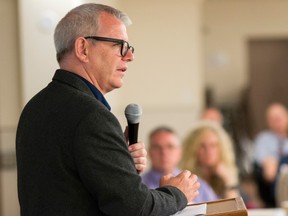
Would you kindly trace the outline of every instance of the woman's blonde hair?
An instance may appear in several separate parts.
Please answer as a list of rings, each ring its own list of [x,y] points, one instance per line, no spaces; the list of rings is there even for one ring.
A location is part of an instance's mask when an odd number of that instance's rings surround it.
[[[214,123],[210,122],[202,122],[197,126],[193,129],[184,141],[183,151],[183,155],[182,160],[180,166],[182,169],[186,169],[197,175],[201,176],[201,167],[198,161],[197,157],[197,153],[201,145],[201,140],[203,139],[203,135],[208,131],[212,132],[217,136],[219,141],[220,157],[220,161],[224,164],[228,172],[234,176],[238,184],[237,178],[238,180],[238,171],[235,162],[235,156],[231,140],[229,136],[222,127]]]

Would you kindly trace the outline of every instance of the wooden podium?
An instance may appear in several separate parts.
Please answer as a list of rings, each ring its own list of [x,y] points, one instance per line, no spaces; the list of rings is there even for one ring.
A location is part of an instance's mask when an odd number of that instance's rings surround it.
[[[241,197],[236,197],[238,198],[226,199],[219,200],[217,201],[207,202],[206,216],[248,216],[248,213],[245,205]],[[198,203],[196,204],[192,204],[192,206],[200,205],[204,203]]]

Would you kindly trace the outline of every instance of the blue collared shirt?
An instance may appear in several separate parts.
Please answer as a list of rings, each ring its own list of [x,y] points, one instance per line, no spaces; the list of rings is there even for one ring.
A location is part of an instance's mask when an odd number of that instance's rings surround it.
[[[111,108],[104,96],[94,85],[84,78],[80,76],[77,74],[73,73],[74,75],[78,77],[85,82],[85,84],[89,87],[96,99],[100,101],[104,106],[106,106],[109,111],[111,111]]]
[[[214,201],[219,199],[218,197],[210,186],[207,182],[200,178],[198,178],[199,184],[200,182],[199,194],[193,201],[194,203],[198,203],[205,202]],[[141,176],[142,180],[143,183],[150,189],[154,189],[158,188],[160,184],[160,180],[163,175],[162,173],[155,170],[156,169],[151,168],[150,170],[145,173]],[[180,170],[176,168],[172,174],[174,176],[178,175],[181,171]]]
[[[283,157],[288,156],[288,139],[287,137],[283,138],[278,137],[273,131],[269,130],[260,133],[257,137],[255,141],[255,159],[258,165],[262,166],[263,161],[268,157],[272,157],[279,161],[280,161],[282,156]]]

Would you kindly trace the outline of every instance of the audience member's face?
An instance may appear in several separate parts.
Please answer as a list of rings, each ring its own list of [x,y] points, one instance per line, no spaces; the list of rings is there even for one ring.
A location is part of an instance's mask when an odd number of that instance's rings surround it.
[[[127,69],[127,63],[133,60],[133,55],[130,49],[126,56],[122,57],[120,53],[121,45],[116,43],[101,41],[96,41],[94,46],[91,42],[92,49],[88,49],[93,51],[91,58],[91,65],[90,63],[87,70],[92,71],[93,75],[96,79],[100,88],[100,91],[104,94],[116,88],[120,88],[123,83],[123,78]],[[123,23],[113,16],[105,13],[101,13],[99,20],[100,26],[97,32],[97,36],[119,39],[127,41],[128,37],[125,26]]]
[[[275,105],[270,107],[267,113],[267,119],[269,128],[275,132],[280,135],[284,135],[287,133],[288,125],[288,120],[287,113],[284,107],[277,105]]]
[[[202,166],[209,167],[213,168],[213,167],[217,166],[220,160],[220,152],[219,141],[218,136],[213,132],[208,130],[204,132],[204,133],[202,136],[201,143],[197,153],[198,164]]]
[[[203,112],[202,119],[205,120],[211,121],[217,123],[221,125],[223,120],[222,117],[222,115],[219,110],[211,108],[209,109],[207,109]]]
[[[180,142],[178,138],[175,134],[167,132],[159,132],[152,137],[150,141],[150,145],[149,154],[153,168],[165,174],[173,172],[175,168],[176,169],[181,158],[181,153],[182,155]]]

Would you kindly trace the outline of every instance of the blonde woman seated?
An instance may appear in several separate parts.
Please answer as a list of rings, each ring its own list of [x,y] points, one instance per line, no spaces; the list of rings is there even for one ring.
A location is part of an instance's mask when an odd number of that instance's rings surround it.
[[[203,179],[212,187],[219,198],[230,198],[239,196],[238,185],[238,171],[235,162],[235,157],[231,141],[226,132],[219,126],[213,123],[207,122],[201,124],[192,131],[186,139],[184,143],[183,156],[181,166],[182,169],[187,169],[189,170]]]

